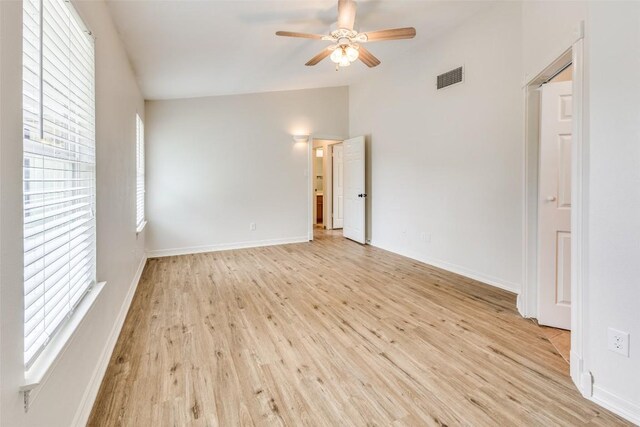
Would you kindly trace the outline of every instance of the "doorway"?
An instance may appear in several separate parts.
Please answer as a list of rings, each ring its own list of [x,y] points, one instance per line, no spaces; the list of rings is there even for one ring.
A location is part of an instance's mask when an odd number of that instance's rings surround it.
[[[571,223],[572,133],[572,95],[573,87],[572,76],[573,68],[571,63],[540,86],[540,126],[538,188],[538,304],[537,323],[544,327],[545,334],[564,359],[569,363],[571,319]]]
[[[318,230],[331,231],[330,235],[339,235],[362,244],[366,243],[366,185],[365,173],[366,169],[365,144],[365,137],[361,136],[344,140],[313,139],[309,146],[309,164],[308,184],[309,194],[308,209],[309,241],[314,240],[314,232]]]
[[[518,298],[518,310],[525,317],[560,328],[556,329],[543,326],[544,334],[558,349],[570,363],[571,378],[584,394],[591,384],[590,375],[583,362],[583,333],[581,280],[583,269],[585,232],[583,219],[586,188],[585,170],[582,109],[583,97],[583,42],[581,34],[577,41],[524,87],[525,97],[525,171],[524,248],[523,252],[525,269],[523,288]]]
[[[343,209],[341,203],[336,203],[335,186],[340,183],[338,190],[342,191],[342,170],[341,157],[336,161],[335,154],[343,144],[343,140],[313,139],[310,150],[310,208],[311,233],[320,230],[333,230],[342,228],[341,222]],[[340,182],[336,183],[336,174],[337,174]],[[342,197],[337,201],[342,203]],[[340,212],[335,212],[338,208]],[[338,217],[338,221],[334,220]]]
[[[313,152],[313,172],[314,192],[313,196],[314,202],[314,213],[313,215],[315,227],[324,228],[325,224],[324,203],[324,177],[325,173],[324,169],[324,147],[314,147]]]

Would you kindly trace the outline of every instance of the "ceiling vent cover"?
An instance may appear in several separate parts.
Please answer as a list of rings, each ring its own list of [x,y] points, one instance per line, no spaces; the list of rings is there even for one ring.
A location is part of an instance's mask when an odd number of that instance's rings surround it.
[[[457,68],[437,76],[437,89],[442,89],[449,86],[463,82],[463,66]]]

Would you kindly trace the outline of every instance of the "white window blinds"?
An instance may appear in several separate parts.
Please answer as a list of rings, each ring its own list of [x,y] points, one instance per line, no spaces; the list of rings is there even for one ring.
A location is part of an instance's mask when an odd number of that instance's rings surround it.
[[[142,229],[145,219],[145,182],[144,131],[144,124],[139,115],[136,115],[136,224],[138,232]]]
[[[94,42],[70,4],[62,0],[23,0],[23,118],[24,132],[23,151],[24,263],[24,358],[27,369],[70,314],[95,281],[95,111],[94,86]]]

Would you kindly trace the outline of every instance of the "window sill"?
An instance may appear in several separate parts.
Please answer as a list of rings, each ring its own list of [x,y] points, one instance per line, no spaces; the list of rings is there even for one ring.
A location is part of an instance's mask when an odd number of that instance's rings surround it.
[[[143,231],[147,224],[147,221],[145,220],[138,226],[136,230],[136,234],[140,234]]]
[[[82,323],[84,319],[105,287],[106,282],[101,282],[94,285],[78,305],[69,319],[55,335],[37,358],[33,364],[25,373],[25,379],[24,384],[20,387],[20,391],[25,392],[29,392],[38,387],[45,379],[55,366],[69,344],[73,338],[74,333]]]

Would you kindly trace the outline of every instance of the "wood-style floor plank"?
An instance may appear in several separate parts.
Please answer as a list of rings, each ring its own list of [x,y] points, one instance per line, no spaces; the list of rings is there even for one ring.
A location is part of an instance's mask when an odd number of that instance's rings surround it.
[[[376,248],[347,241],[337,233],[320,231],[311,243],[149,259],[102,384],[89,421],[90,426],[353,426],[376,425],[411,426],[582,425],[627,425],[623,420],[579,396],[568,375],[568,366],[539,327],[515,312],[515,295]]]

